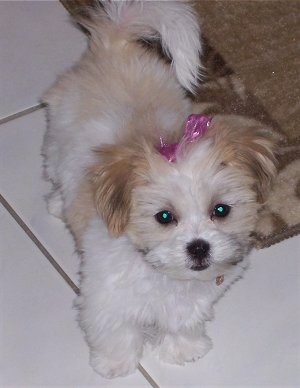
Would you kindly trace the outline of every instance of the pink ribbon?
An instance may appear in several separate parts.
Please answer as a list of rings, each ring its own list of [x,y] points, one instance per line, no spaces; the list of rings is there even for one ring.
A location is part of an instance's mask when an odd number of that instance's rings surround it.
[[[189,115],[185,124],[183,138],[180,143],[185,142],[193,142],[198,139],[202,137],[206,132],[213,118],[205,115],[196,114]],[[172,143],[172,144],[165,143],[162,137],[160,137],[160,145],[157,150],[170,162],[176,162],[176,156],[178,149],[179,143]]]

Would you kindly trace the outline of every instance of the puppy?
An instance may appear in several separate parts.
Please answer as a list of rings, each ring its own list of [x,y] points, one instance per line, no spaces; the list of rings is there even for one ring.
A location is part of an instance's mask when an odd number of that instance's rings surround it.
[[[48,106],[48,126],[43,149],[46,172],[53,185],[48,204],[51,213],[63,219],[71,230],[82,257],[80,295],[77,299],[78,319],[90,349],[90,363],[97,372],[108,378],[130,374],[137,368],[146,344],[150,344],[164,361],[179,364],[204,356],[211,347],[211,340],[205,335],[204,322],[211,318],[213,304],[242,273],[247,264],[245,258],[251,248],[258,211],[268,192],[271,181],[276,172],[275,147],[266,130],[259,123],[249,120],[246,125],[240,117],[223,116],[211,118],[193,113],[186,91],[194,92],[200,68],[199,56],[201,49],[198,23],[188,2],[107,1],[78,22],[89,32],[89,48],[79,63],[60,78],[44,99]],[[163,50],[173,61],[169,64],[140,42],[160,39]]]

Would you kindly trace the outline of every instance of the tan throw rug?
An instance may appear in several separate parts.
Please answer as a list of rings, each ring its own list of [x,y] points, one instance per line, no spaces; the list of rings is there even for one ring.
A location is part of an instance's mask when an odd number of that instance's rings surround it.
[[[218,1],[194,1],[200,16],[204,37],[204,47],[203,59],[206,69],[205,82],[201,85],[196,101],[204,113],[213,114],[223,113],[244,116],[244,119],[254,118],[266,124],[280,139],[280,150],[279,173],[270,196],[261,213],[256,235],[256,246],[260,248],[267,247],[300,233],[300,89],[299,85],[300,77],[299,71],[300,65],[300,1],[296,0],[256,1],[252,0]],[[83,6],[93,4],[93,0],[60,0],[71,13],[76,12]]]

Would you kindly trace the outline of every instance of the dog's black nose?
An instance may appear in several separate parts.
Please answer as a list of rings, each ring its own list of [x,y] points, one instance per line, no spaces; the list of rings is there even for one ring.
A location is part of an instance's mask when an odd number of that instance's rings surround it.
[[[196,239],[191,242],[192,243],[187,244],[187,251],[191,260],[193,261],[193,264],[191,268],[193,270],[201,271],[209,267],[209,262],[208,258],[209,256],[210,246],[208,242],[204,240],[200,239]]]

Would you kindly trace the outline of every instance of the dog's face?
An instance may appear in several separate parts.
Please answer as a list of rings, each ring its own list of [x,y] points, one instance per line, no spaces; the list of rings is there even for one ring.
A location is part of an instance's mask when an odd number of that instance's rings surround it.
[[[275,172],[275,161],[273,153],[273,144],[264,133],[256,130],[246,132],[223,128],[215,123],[205,138],[188,145],[181,153],[175,163],[168,162],[163,156],[146,146],[136,150],[132,147],[113,147],[102,152],[102,164],[93,171],[96,190],[96,202],[99,212],[105,219],[111,232],[118,234],[126,233],[147,262],[157,269],[174,278],[212,280],[243,259],[251,247],[251,233],[254,231],[261,200],[268,190],[268,184]]]
[[[146,185],[139,186],[134,189],[132,195],[132,207],[127,232],[146,260],[160,270],[175,278],[191,278],[212,279],[226,271],[227,266],[239,262],[248,251],[250,234],[253,230],[256,221],[258,205],[255,192],[249,189],[252,182],[240,171],[233,167],[223,165],[217,162],[209,145],[204,142],[194,148],[190,155],[185,155],[185,160],[173,165],[167,165],[164,171],[158,169],[152,172],[151,181]]]

